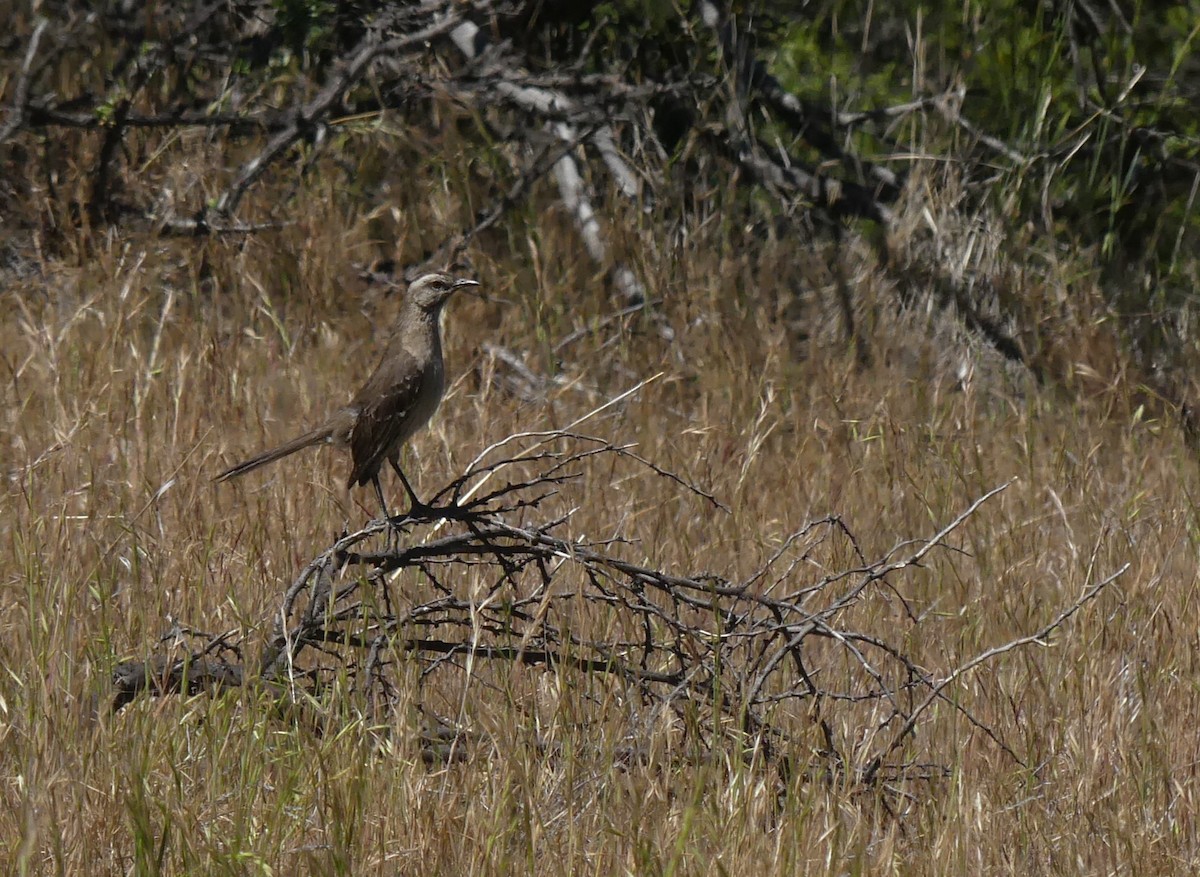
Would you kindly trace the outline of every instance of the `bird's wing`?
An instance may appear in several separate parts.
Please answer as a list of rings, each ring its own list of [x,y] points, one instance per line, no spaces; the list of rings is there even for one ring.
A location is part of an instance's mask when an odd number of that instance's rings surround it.
[[[358,417],[349,438],[353,461],[353,470],[348,481],[348,487],[369,483],[403,439],[406,422],[419,401],[424,373],[414,358],[403,351],[397,351],[386,359],[358,393],[350,405],[358,410]]]

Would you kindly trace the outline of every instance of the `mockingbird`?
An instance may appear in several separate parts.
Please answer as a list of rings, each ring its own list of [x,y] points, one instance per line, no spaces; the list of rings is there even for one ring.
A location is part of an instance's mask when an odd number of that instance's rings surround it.
[[[319,426],[279,446],[263,452],[220,473],[216,482],[239,476],[313,445],[327,442],[350,447],[353,465],[347,488],[372,482],[386,520],[391,520],[378,476],[385,461],[391,464],[404,485],[413,508],[424,508],[400,466],[400,452],[404,443],[428,421],[438,407],[445,391],[445,376],[440,333],[440,318],[445,302],[456,289],[479,285],[475,280],[459,279],[438,273],[425,275],[411,284],[383,356],[377,368],[347,406],[339,410]]]

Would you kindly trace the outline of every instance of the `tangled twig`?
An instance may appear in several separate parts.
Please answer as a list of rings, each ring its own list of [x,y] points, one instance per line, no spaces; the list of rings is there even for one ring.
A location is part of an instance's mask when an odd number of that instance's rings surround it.
[[[732,733],[768,759],[792,765],[798,752],[823,754],[829,764],[867,784],[904,770],[903,762],[890,762],[945,690],[975,668],[1011,650],[1041,641],[1125,571],[1126,566],[1100,581],[1037,633],[988,650],[943,674],[926,670],[906,653],[898,636],[858,628],[873,604],[899,606],[912,624],[919,623],[899,594],[895,577],[924,566],[1006,484],[984,494],[932,536],[903,542],[880,558],[868,562],[847,525],[837,515],[814,520],[790,535],[751,575],[740,581],[718,573],[677,574],[626,558],[633,543],[570,535],[571,511],[550,511],[596,457],[642,467],[713,503],[712,496],[617,444],[580,433],[554,432],[494,445],[435,497],[431,510],[344,534],[306,565],[281,595],[268,641],[254,670],[213,653],[242,654],[227,633],[186,659],[120,666],[115,676],[119,709],[139,693],[214,691],[254,680],[283,695],[317,698],[325,691],[352,691],[388,715],[412,703],[401,674],[417,669],[417,707],[433,713],[422,698],[451,673],[485,685],[498,665],[525,665],[606,680],[638,705],[639,722],[671,726],[713,749]],[[836,710],[851,713],[865,724],[855,752],[838,743],[829,718]],[[1019,762],[1017,754],[960,703],[952,705]],[[385,538],[393,525],[405,534],[398,547]],[[850,568],[837,568],[836,557],[854,557]],[[822,734],[820,748],[810,742],[813,728]]]

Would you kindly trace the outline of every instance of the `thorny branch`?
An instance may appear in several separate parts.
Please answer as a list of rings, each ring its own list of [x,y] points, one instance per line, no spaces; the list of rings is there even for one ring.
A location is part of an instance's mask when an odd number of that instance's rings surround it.
[[[1014,649],[1040,642],[1126,570],[1126,566],[1096,584],[1043,628],[940,673],[923,667],[905,652],[901,634],[859,627],[872,608],[898,607],[909,624],[920,624],[900,597],[897,577],[926,566],[936,552],[954,549],[951,539],[982,506],[1007,488],[1004,484],[982,495],[931,537],[903,542],[878,559],[867,561],[848,526],[835,515],[811,522],[790,535],[741,582],[718,572],[676,573],[628,558],[637,546],[623,539],[601,541],[570,533],[573,510],[559,503],[591,462],[637,466],[713,504],[714,498],[622,446],[579,433],[557,432],[494,445],[436,496],[432,514],[396,520],[404,535],[397,547],[383,547],[389,524],[381,520],[341,537],[307,564],[280,596],[269,627],[273,629],[257,662],[241,659],[250,646],[225,633],[184,656],[121,665],[114,675],[116,710],[141,694],[215,691],[254,682],[284,697],[318,703],[323,696],[359,696],[384,716],[415,705],[432,715],[434,695],[449,685],[492,685],[503,665],[539,666],[563,676],[607,685],[637,711],[637,721],[691,735],[704,747],[719,748],[734,735],[744,746],[783,766],[824,754],[826,765],[866,784],[904,772],[896,752],[915,735],[928,708],[969,671]],[[963,704],[953,705],[1015,759],[1019,757]],[[833,729],[857,721],[862,733],[839,744]],[[855,557],[854,565],[840,569],[831,558]],[[813,728],[822,729],[822,747],[812,745]],[[873,752],[862,741],[878,740],[891,733]]]

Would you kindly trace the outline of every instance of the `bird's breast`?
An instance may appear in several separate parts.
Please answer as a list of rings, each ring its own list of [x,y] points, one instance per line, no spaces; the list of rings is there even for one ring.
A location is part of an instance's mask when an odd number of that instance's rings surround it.
[[[425,371],[422,377],[420,387],[409,416],[405,420],[405,426],[401,441],[405,441],[427,424],[439,406],[445,390],[445,375],[442,363],[438,357]]]

